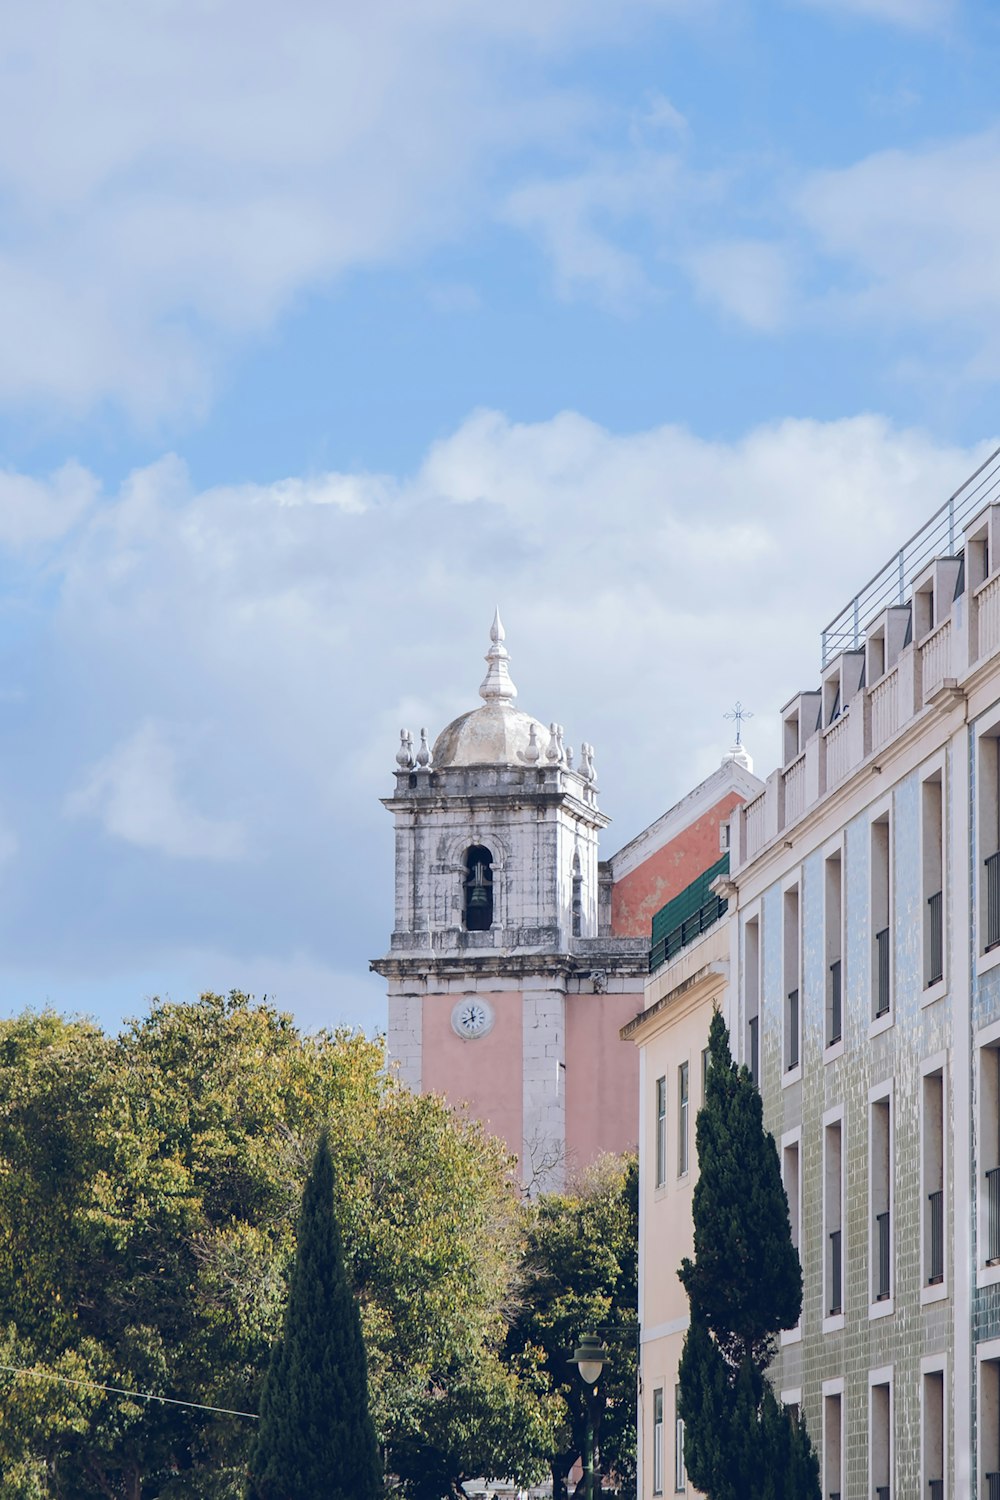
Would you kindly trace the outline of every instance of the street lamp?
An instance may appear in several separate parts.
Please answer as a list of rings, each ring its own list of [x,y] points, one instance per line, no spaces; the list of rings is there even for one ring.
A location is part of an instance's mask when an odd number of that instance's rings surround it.
[[[583,1462],[586,1500],[595,1500],[594,1450],[597,1421],[597,1386],[604,1366],[611,1358],[596,1334],[582,1334],[579,1345],[568,1362],[576,1366],[586,1389],[586,1423]]]

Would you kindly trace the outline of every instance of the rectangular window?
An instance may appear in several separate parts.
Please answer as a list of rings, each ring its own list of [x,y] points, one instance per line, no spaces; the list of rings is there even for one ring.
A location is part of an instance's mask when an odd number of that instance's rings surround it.
[[[891,1380],[873,1378],[870,1387],[870,1434],[869,1449],[873,1500],[892,1500],[892,1474],[893,1462],[892,1439],[892,1391]]]
[[[759,1009],[760,987],[760,929],[759,918],[746,922],[744,930],[744,987],[746,1023],[745,1060],[753,1080],[759,1084]]]
[[[843,1313],[843,1255],[842,1232],[843,1197],[843,1156],[842,1121],[838,1119],[826,1125],[824,1131],[824,1219],[826,1243],[825,1268],[825,1307],[827,1316],[834,1317]]]
[[[1000,740],[997,736],[1000,730],[996,729],[991,733],[978,740],[978,836],[980,856],[979,904],[980,952],[987,952],[1000,945]]]
[[[985,1500],[1000,1500],[1000,1357],[982,1358],[980,1365],[979,1463],[983,1481],[980,1491]]]
[[[842,1039],[843,956],[842,950],[843,871],[841,855],[839,851],[825,861],[825,943],[826,965],[826,1045],[830,1047]]]
[[[945,1471],[944,1462],[945,1445],[944,1402],[944,1370],[926,1371],[922,1378],[923,1467],[925,1479],[925,1494],[932,1500],[944,1500]]]
[[[664,1187],[666,1180],[666,1077],[657,1078],[655,1087],[656,1093],[656,1164],[655,1187]]]
[[[798,1252],[800,1244],[800,1145],[798,1139],[782,1145],[782,1178],[788,1204],[789,1223],[793,1245]]]
[[[942,1284],[944,1277],[944,1084],[943,1069],[924,1075],[922,1094],[923,1176],[923,1248],[924,1282],[929,1286]]]
[[[871,971],[872,1017],[877,1019],[889,1014],[891,1006],[890,853],[890,822],[887,814],[871,826],[871,928],[872,932]]]
[[[686,1060],[678,1066],[678,1175],[687,1174],[689,1166],[689,1065]]]
[[[923,968],[925,989],[940,982],[944,974],[943,852],[943,790],[940,772],[921,784],[923,912]]]
[[[831,1500],[840,1500],[842,1489],[842,1395],[840,1391],[823,1394],[823,1479],[824,1493]]]
[[[706,1046],[701,1053],[701,1080],[702,1092],[701,1096],[702,1104],[705,1103],[707,1096],[707,1083],[710,1064],[710,1049]]]
[[[892,1172],[891,1097],[883,1097],[873,1101],[870,1106],[869,1151],[869,1177],[871,1220],[870,1279],[871,1303],[886,1302],[892,1295],[891,1176]]]
[[[979,1259],[989,1265],[1000,1264],[1000,1042],[981,1047],[979,1054],[980,1072],[980,1119],[979,1123],[980,1185],[983,1209],[980,1219],[980,1232],[983,1248]]]
[[[800,1063],[800,1000],[799,958],[800,946],[799,923],[799,895],[798,886],[784,892],[783,907],[784,917],[783,930],[785,1010],[784,1015],[784,1063],[786,1072],[798,1068]]]
[[[658,1495],[663,1493],[663,1475],[664,1443],[663,1420],[663,1389],[659,1388],[653,1390],[653,1493]]]
[[[675,1388],[675,1442],[674,1446],[675,1468],[675,1477],[674,1482],[675,1492],[683,1492],[686,1488],[686,1472],[684,1458],[685,1425],[678,1413],[680,1386]]]

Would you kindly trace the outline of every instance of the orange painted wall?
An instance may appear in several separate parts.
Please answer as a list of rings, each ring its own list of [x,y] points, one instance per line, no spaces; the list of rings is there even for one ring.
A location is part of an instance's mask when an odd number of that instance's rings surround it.
[[[522,1099],[522,996],[520,992],[492,993],[487,997],[495,1012],[495,1024],[487,1036],[467,1040],[457,1036],[451,1026],[451,1012],[459,995],[427,995],[422,1009],[422,1090],[444,1094],[453,1105],[467,1104],[469,1113],[505,1140],[512,1153],[520,1156],[523,1144]]]
[[[620,1040],[619,1031],[642,1007],[642,991],[632,994],[575,994],[567,997],[566,1025],[566,1119],[567,1163],[569,1176],[591,1164],[603,1152],[634,1151],[637,1147],[638,1120],[639,1052],[635,1046]]]
[[[729,817],[733,809],[743,800],[737,792],[731,792],[674,839],[652,854],[645,862],[616,882],[612,890],[611,929],[614,936],[649,936],[653,915],[720,857],[718,829]]]

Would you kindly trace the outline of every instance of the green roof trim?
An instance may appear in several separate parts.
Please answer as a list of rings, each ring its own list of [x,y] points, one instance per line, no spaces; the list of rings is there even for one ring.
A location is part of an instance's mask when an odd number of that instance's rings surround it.
[[[719,919],[727,910],[728,902],[711,891],[710,886],[719,876],[729,874],[730,858],[728,851],[655,914],[652,920],[650,964],[650,972],[659,967]]]

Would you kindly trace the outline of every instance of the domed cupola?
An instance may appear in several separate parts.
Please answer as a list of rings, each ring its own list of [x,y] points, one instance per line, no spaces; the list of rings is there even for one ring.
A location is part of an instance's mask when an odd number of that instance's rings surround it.
[[[504,645],[505,632],[497,609],[490,632],[491,646],[485,658],[488,670],[479,690],[484,705],[458,717],[440,732],[433,747],[432,763],[435,768],[481,765],[527,766],[546,764],[548,747],[554,735],[541,722],[514,706],[517,691],[509,672],[509,654]]]

